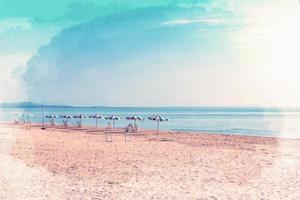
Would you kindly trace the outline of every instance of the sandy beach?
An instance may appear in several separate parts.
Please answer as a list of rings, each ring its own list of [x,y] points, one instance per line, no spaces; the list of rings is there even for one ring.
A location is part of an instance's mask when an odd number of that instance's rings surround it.
[[[300,199],[300,140],[294,139],[281,139],[262,137],[255,137],[173,132],[164,132],[156,135],[154,131],[143,131],[138,135],[134,135],[125,142],[123,134],[113,134],[113,142],[105,142],[105,134],[100,132],[90,133],[84,131],[56,129],[41,130],[38,126],[29,130],[1,125],[0,144],[0,199]]]

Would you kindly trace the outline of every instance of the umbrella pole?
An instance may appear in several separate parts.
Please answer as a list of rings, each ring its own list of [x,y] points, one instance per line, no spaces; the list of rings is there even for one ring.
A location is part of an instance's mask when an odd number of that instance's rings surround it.
[[[96,118],[96,130],[98,127],[98,118]]]
[[[45,129],[45,125],[44,114],[44,107],[42,103],[42,121],[43,125],[42,129]]]
[[[27,116],[27,129],[29,129],[29,116]]]
[[[159,132],[159,121],[157,121],[157,136]]]
[[[115,128],[115,120],[113,120],[113,132]]]

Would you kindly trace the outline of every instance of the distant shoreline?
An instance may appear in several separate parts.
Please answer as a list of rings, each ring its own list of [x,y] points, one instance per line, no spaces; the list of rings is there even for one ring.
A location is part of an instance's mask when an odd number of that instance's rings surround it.
[[[76,105],[67,105],[53,104],[49,104],[45,103],[45,104],[40,103],[28,102],[17,102],[13,103],[0,103],[0,108],[40,108],[44,105],[44,108],[86,108],[90,109],[105,108],[114,108],[118,109],[122,108],[127,109],[148,109],[146,108],[152,109],[156,109],[154,108],[161,109],[198,109],[210,111],[210,110],[237,111],[265,111],[276,112],[287,111],[291,111],[300,112],[300,108],[296,107],[285,107],[263,106],[222,106],[224,105],[216,106],[178,106],[174,105],[166,106],[122,106],[100,105],[92,105],[88,106]]]

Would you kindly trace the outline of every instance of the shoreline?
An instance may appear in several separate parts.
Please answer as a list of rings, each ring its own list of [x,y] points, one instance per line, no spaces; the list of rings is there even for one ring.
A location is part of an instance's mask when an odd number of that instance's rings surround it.
[[[176,130],[167,130],[163,129],[158,131],[161,133],[184,134],[189,134],[196,135],[200,134],[203,135],[232,136],[240,137],[267,138],[277,139],[288,140],[300,140],[300,134],[299,137],[284,137],[269,135],[271,136],[263,135],[248,134],[232,133],[210,132],[204,131],[200,131],[194,130],[196,131]],[[48,129],[67,130],[72,130],[76,131],[77,127],[76,126],[64,127],[60,125],[55,127],[51,127],[47,122],[44,127]],[[6,121],[0,121],[0,126],[6,125],[10,126],[14,126],[14,124],[10,122]],[[84,125],[83,128],[85,128],[89,130],[97,130],[94,126],[90,125]],[[42,123],[35,123],[35,122],[30,125],[33,127],[43,127]],[[148,132],[154,132],[157,130],[153,129],[141,129],[141,131]],[[99,126],[98,129],[99,132],[103,129],[107,127],[103,126]],[[116,130],[125,129],[122,127],[116,127]],[[19,126],[24,126],[24,124],[20,124]]]

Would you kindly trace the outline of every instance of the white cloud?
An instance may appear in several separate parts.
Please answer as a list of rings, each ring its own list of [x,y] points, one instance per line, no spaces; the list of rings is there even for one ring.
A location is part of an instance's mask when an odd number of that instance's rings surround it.
[[[0,34],[1,32],[14,31],[27,30],[31,30],[32,28],[32,24],[30,19],[26,18],[5,18],[0,20]]]
[[[0,102],[6,102],[24,100],[25,96],[25,89],[24,85],[22,81],[22,76],[26,69],[26,62],[29,60],[30,56],[25,54],[12,54],[8,55],[0,55],[0,77],[1,75],[0,82]]]
[[[202,24],[219,25],[227,23],[226,21],[218,18],[197,18],[193,19],[181,19],[166,21],[161,24],[166,25],[179,25],[194,24],[198,24],[196,23]]]

